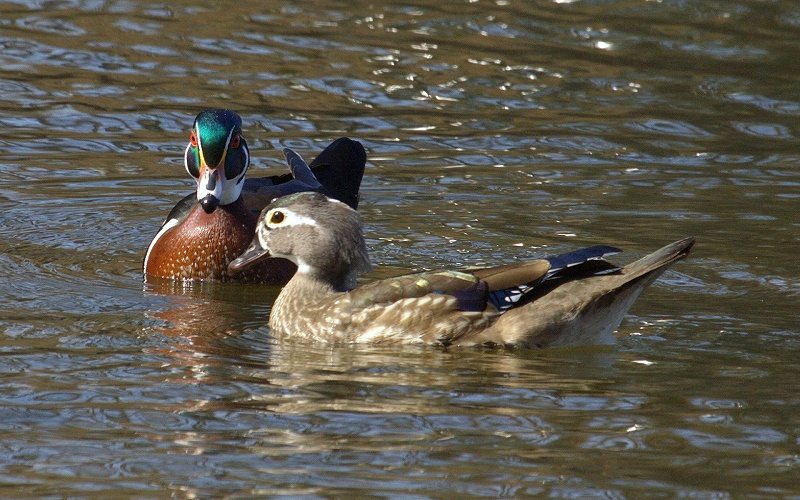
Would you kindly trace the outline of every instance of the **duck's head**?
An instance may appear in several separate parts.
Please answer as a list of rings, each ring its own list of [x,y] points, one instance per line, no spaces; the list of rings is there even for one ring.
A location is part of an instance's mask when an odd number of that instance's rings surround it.
[[[242,133],[242,120],[234,111],[213,108],[202,111],[195,119],[190,136],[190,141],[186,148],[184,158],[186,171],[197,180],[197,199],[205,212],[210,214],[220,205],[226,205],[234,202],[240,197],[250,159],[248,147]]]
[[[359,214],[347,205],[316,192],[301,192],[279,198],[266,207],[259,217],[253,241],[244,253],[229,264],[228,271],[234,273],[264,259],[274,257],[284,258],[293,262],[298,266],[298,274],[305,274],[329,283],[336,289],[347,289],[357,273],[370,270],[370,265]]]

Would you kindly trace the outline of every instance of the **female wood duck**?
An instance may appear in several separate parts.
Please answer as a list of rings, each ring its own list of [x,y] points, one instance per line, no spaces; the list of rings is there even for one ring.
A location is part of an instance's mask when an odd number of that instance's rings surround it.
[[[535,347],[611,343],[614,332],[637,296],[671,264],[687,255],[695,238],[682,239],[622,268],[603,260],[604,256],[620,251],[612,247],[597,246],[553,257],[468,272],[446,271],[417,273],[378,281],[353,289],[354,274],[371,269],[358,213],[346,205],[318,193],[297,193],[276,200],[264,209],[258,221],[255,237],[246,251],[229,265],[229,272],[234,273],[271,257],[282,257],[295,263],[299,270],[280,293],[272,308],[269,325],[275,335],[333,342],[421,343],[447,345],[498,345]]]
[[[275,198],[295,192],[313,190],[322,192],[357,208],[358,193],[365,166],[366,157],[364,149],[359,142],[344,137],[334,141],[308,166],[297,153],[288,149],[284,150],[291,172],[287,175],[244,180],[250,161],[249,149],[242,133],[242,120],[235,112],[224,109],[207,109],[199,114],[195,120],[184,156],[185,169],[197,182],[196,194],[188,195],[174,207],[150,244],[143,262],[145,278],[163,278],[177,280],[231,280],[277,284],[285,284],[294,273],[296,267],[291,262],[279,259],[271,260],[232,277],[227,271],[228,264],[245,250],[253,237],[259,211]]]

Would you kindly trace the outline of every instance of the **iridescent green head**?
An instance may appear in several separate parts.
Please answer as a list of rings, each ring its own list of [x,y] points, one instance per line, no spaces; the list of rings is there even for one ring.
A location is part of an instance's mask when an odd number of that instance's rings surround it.
[[[242,120],[235,112],[225,109],[212,108],[202,111],[196,118],[190,136],[190,141],[185,150],[185,167],[188,173],[197,180],[197,198],[205,212],[212,213],[218,205],[225,205],[235,202],[240,196],[246,171],[249,166],[249,151],[245,140],[242,135]]]

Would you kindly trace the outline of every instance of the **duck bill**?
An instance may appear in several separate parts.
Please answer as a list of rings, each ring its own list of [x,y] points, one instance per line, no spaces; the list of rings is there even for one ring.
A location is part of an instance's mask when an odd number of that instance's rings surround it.
[[[262,248],[254,241],[241,255],[229,263],[228,268],[228,273],[232,274],[237,273],[257,263],[272,257],[268,250]]]
[[[215,168],[210,168],[201,160],[200,176],[197,180],[197,199],[204,211],[209,214],[215,210],[222,200],[226,181],[224,166],[224,154],[221,163]]]

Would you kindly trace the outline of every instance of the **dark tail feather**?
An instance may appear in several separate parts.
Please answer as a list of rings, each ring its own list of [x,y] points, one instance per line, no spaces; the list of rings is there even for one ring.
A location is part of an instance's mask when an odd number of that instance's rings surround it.
[[[551,275],[573,266],[583,264],[588,261],[601,259],[607,256],[616,254],[622,252],[618,248],[607,246],[592,246],[594,247],[585,248],[559,255],[553,256],[547,258],[551,265],[551,269],[548,275]]]
[[[667,264],[683,258],[689,254],[695,241],[695,237],[690,237],[678,241],[664,247],[653,253],[625,266],[623,269],[626,275],[632,275],[645,274],[666,265]]]
[[[328,195],[345,203],[355,209],[358,204],[360,186],[366,164],[366,153],[360,142],[344,137],[333,142],[322,151],[312,162],[310,166],[316,178],[325,189]],[[292,181],[294,177],[292,173],[268,177],[271,186]],[[289,162],[296,161],[293,157],[286,157]],[[246,181],[255,182],[259,179],[251,180]]]
[[[333,198],[340,200],[353,208],[357,208],[359,196],[359,190],[365,168],[366,158],[366,153],[361,143],[350,139],[346,137],[342,137],[333,142],[320,153],[310,165],[319,182],[326,188]]]

